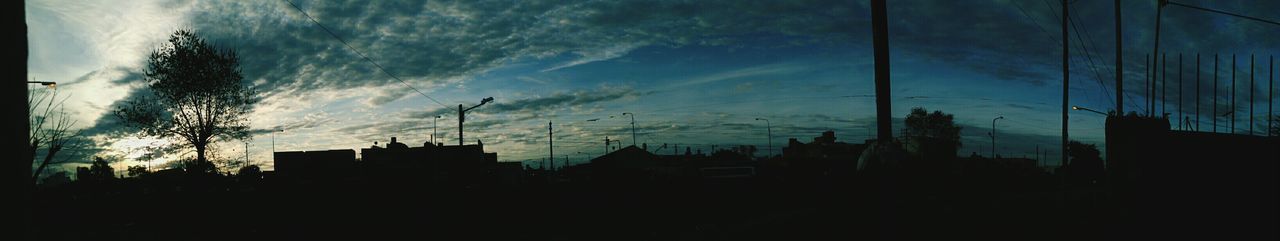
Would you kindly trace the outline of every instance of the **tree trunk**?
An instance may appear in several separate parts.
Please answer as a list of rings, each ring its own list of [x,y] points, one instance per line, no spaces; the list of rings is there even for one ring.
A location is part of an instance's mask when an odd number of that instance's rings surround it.
[[[31,179],[32,177],[32,183],[33,185],[38,182],[38,178],[54,157],[57,152],[59,151],[60,147],[54,147],[56,148],[51,148],[49,152],[41,163],[38,167],[33,173]]]
[[[205,153],[207,145],[207,143],[195,143],[194,145],[196,149],[197,155],[197,157],[196,162],[202,164],[206,163],[207,162]]]

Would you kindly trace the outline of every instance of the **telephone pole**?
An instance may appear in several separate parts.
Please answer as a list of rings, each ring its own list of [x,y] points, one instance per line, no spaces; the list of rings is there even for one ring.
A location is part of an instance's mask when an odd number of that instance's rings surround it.
[[[1123,105],[1123,64],[1122,51],[1123,47],[1122,42],[1121,7],[1120,0],[1114,0],[1115,21],[1116,53],[1116,68],[1115,66],[1116,80],[1115,86],[1116,92],[1116,113],[1117,117],[1124,116]]]
[[[1068,4],[1066,0],[1061,0],[1062,20],[1062,35],[1063,39],[1062,58],[1063,64],[1062,68],[1063,72],[1062,118],[1062,160],[1061,162],[1064,166],[1067,162],[1067,150],[1069,138],[1068,135],[1068,124],[1069,116],[1068,112],[1069,102],[1069,86],[1070,82],[1069,73],[1069,39],[1068,31],[1069,17]]]
[[[888,40],[888,33],[886,0],[871,0],[870,4],[871,8],[873,39],[874,73],[876,99],[877,127],[878,138],[880,143],[888,143],[892,142],[892,129],[890,87],[890,74]]]

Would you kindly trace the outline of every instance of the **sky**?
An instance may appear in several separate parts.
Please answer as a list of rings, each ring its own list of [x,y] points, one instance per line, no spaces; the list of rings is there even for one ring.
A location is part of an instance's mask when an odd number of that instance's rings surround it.
[[[502,161],[537,160],[548,156],[548,121],[553,129],[556,158],[580,164],[604,152],[604,139],[646,144],[651,150],[666,144],[706,151],[749,144],[778,155],[790,137],[806,142],[830,129],[839,141],[859,143],[875,135],[873,65],[868,1],[738,1],[734,0],[674,1],[291,1],[236,1],[107,1],[33,0],[26,3],[29,46],[28,79],[59,82],[56,90],[90,147],[65,156],[61,168],[87,165],[93,155],[106,157],[118,171],[138,164],[160,169],[194,153],[176,141],[142,136],[120,124],[110,111],[147,90],[142,75],[147,54],[160,47],[174,30],[191,29],[217,46],[238,50],[245,83],[257,89],[262,99],[249,116],[254,135],[250,142],[218,142],[211,155],[214,160],[245,160],[272,170],[271,152],[362,148],[389,142],[392,136],[415,147],[432,139],[452,145],[457,143],[457,105],[471,106],[488,96],[496,100],[466,114],[465,143],[481,142]],[[1060,4],[1047,0],[990,0],[956,1],[902,0],[888,4],[893,125],[896,131],[913,106],[952,114],[963,129],[961,155],[990,152],[992,118],[1003,116],[996,124],[998,152],[1004,156],[1034,156],[1036,148],[1050,152],[1045,164],[1058,165],[1061,141],[1062,57]],[[1213,57],[1219,55],[1219,93],[1227,93],[1232,54],[1237,62],[1237,113],[1247,113],[1249,54],[1257,55],[1255,124],[1261,129],[1267,105],[1267,58],[1280,50],[1280,26],[1169,5],[1161,17],[1160,51],[1169,55],[1168,111],[1177,119],[1177,55],[1183,54],[1185,111],[1194,116],[1194,62],[1198,53],[1202,62],[1202,129],[1209,129]],[[1112,0],[1078,0],[1071,4],[1070,104],[1107,112],[1114,109],[1115,24]],[[1156,1],[1125,1],[1122,7],[1125,110],[1145,113],[1145,57],[1153,51]],[[1183,3],[1280,21],[1279,1],[1181,1]],[[1070,138],[1104,147],[1104,115],[1077,111],[1070,113]],[[350,48],[309,20],[299,8],[346,42]],[[1238,115],[1236,129],[1247,130],[1247,116]],[[1219,113],[1226,113],[1228,98],[1221,94]],[[385,68],[385,73],[351,48]]]

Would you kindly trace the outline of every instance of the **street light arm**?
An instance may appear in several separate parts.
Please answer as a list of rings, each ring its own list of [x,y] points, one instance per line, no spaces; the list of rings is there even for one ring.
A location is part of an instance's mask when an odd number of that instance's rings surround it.
[[[493,97],[489,97],[482,99],[482,101],[478,104],[474,106],[464,109],[463,112],[469,111],[476,108],[486,104],[493,101]]]
[[[1107,114],[1102,112],[1087,108],[1078,106],[1072,106],[1072,109],[1075,110],[1081,110],[1096,113],[1102,115],[1109,115]]]

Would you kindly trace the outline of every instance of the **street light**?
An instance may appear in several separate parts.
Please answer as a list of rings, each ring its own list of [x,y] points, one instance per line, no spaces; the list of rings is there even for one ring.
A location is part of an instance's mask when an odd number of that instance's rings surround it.
[[[463,146],[463,124],[465,120],[465,113],[473,109],[481,106],[485,104],[493,101],[493,97],[488,97],[484,99],[478,104],[469,108],[464,109],[462,104],[458,104],[459,122],[459,127],[458,125],[459,133],[459,146]]]
[[[1083,107],[1076,106],[1072,106],[1072,109],[1075,110],[1080,110],[1087,111],[1103,115],[1107,115],[1108,114],[1098,111]]]
[[[31,84],[32,83],[40,84],[43,86],[47,86],[47,88],[54,89],[56,89],[57,84],[56,82],[48,81],[28,81],[27,83]]]
[[[434,141],[434,136],[438,134],[437,129],[437,125],[438,119],[442,118],[443,117],[438,115],[433,118],[433,131],[431,137],[431,145],[436,145],[436,143]]]
[[[994,159],[996,156],[996,138],[995,134],[996,130],[996,121],[1004,118],[1003,116],[999,116],[999,117],[993,119],[992,122],[992,129],[990,133],[989,134],[992,140],[992,152],[991,157]]]
[[[771,124],[768,119],[764,118],[755,118],[755,120],[762,120],[766,122],[767,126],[768,147],[770,149],[768,150],[769,156],[765,158],[771,158],[772,156],[772,147],[771,128]]]
[[[631,117],[631,129],[633,136],[633,146],[637,145],[636,142],[635,122],[634,118],[635,116],[633,113],[625,112],[621,115],[630,115]]]
[[[275,156],[276,149],[275,148],[275,137],[277,132],[284,132],[284,129],[276,129],[272,130],[272,161],[275,162],[274,156]]]

